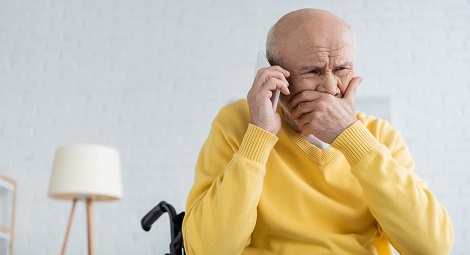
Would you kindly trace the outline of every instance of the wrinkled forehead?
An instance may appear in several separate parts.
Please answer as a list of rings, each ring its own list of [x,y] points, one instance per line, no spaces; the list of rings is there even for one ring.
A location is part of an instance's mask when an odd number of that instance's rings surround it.
[[[311,51],[314,48],[324,52],[342,51],[340,52],[354,55],[355,51],[355,41],[353,33],[347,24],[343,23],[331,24],[324,22],[315,23],[307,22],[294,27],[286,27],[284,36],[280,35],[280,51],[289,54],[304,52],[307,50]]]
[[[311,25],[305,24],[285,31],[286,32],[284,36],[281,35],[279,46],[279,54],[283,67],[299,71],[311,66],[322,66],[327,65],[332,67],[336,65],[340,65],[347,63],[354,66],[355,56],[355,43],[354,36],[349,26],[331,26],[331,24]]]

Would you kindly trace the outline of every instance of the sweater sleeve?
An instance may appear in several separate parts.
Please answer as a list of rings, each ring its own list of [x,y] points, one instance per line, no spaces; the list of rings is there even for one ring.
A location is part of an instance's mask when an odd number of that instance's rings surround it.
[[[445,209],[428,189],[426,184],[417,177],[413,171],[414,163],[407,147],[398,132],[388,126],[382,132],[384,143],[391,146],[382,145],[361,122],[357,121],[336,138],[332,146],[342,152],[350,164],[352,173],[357,179],[362,188],[372,213],[379,224],[379,228],[400,254],[449,254],[452,247],[454,236],[451,220]]]
[[[234,148],[233,144],[234,138],[220,126],[218,121],[214,121],[209,135],[201,151],[196,165],[195,182],[188,197],[186,208],[186,215],[183,222],[183,234],[186,253],[190,255],[199,254],[240,254],[249,243],[251,234],[255,226],[257,215],[257,208],[261,193],[266,170],[265,165],[271,151],[278,139],[276,136],[254,125],[249,125],[238,148]]]

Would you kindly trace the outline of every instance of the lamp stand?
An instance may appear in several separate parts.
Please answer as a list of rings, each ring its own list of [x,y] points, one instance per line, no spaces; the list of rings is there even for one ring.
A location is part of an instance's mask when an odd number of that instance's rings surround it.
[[[88,251],[89,255],[95,255],[94,242],[94,234],[93,215],[93,201],[91,198],[87,198],[86,202],[87,208],[87,219],[88,239]]]
[[[73,200],[73,203],[71,211],[68,222],[66,233],[62,249],[61,254],[64,255],[65,253],[66,246],[69,234],[72,221],[74,213],[75,207],[77,200],[75,197]]]
[[[87,214],[88,246],[88,254],[91,255],[95,255],[94,242],[94,235],[93,214],[93,202],[92,198],[87,198],[86,200]],[[78,199],[74,198],[72,207],[68,223],[65,237],[63,245],[61,255],[65,255],[66,246],[69,234],[72,221],[77,200]]]

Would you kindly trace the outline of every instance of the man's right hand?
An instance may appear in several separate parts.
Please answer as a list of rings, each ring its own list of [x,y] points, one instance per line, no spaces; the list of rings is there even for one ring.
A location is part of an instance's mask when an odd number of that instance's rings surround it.
[[[276,135],[278,134],[281,128],[281,122],[280,115],[273,110],[271,99],[276,89],[280,89],[281,93],[286,95],[290,94],[288,87],[289,85],[286,79],[291,74],[287,71],[279,66],[271,66],[273,67],[263,68],[258,71],[254,80],[252,87],[248,93],[247,98],[251,119],[251,123],[259,127]]]

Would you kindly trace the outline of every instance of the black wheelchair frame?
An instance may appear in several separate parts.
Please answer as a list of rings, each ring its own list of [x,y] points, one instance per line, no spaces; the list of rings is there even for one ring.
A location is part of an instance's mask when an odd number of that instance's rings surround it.
[[[142,218],[141,223],[143,230],[148,231],[151,229],[152,224],[160,218],[160,216],[166,212],[169,214],[170,220],[170,228],[171,236],[170,249],[170,253],[166,253],[166,255],[185,255],[182,232],[182,223],[185,213],[184,212],[177,214],[173,206],[164,201],[162,201],[150,211]]]

